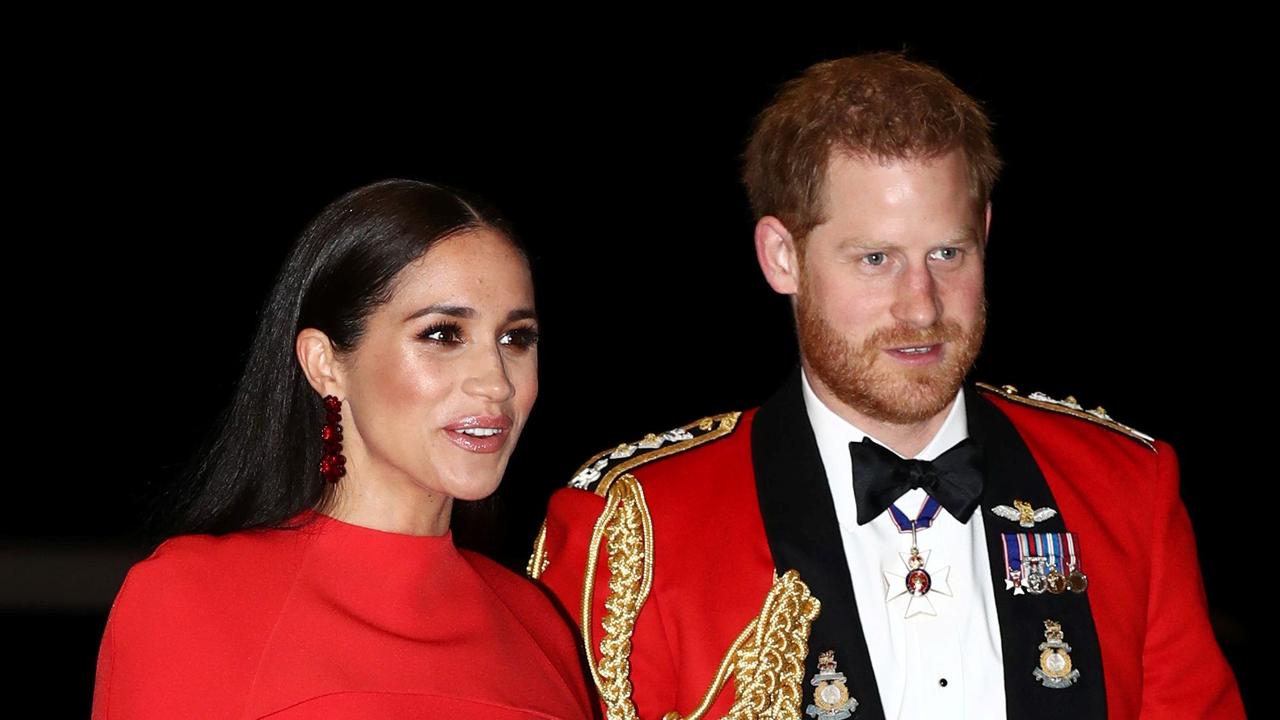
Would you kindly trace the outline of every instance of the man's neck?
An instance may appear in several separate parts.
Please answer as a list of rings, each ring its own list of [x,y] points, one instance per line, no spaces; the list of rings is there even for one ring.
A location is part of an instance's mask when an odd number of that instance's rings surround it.
[[[843,402],[818,378],[806,371],[806,378],[815,395],[824,405],[841,418],[885,445],[904,458],[912,458],[919,454],[937,434],[949,415],[955,403],[954,397],[938,413],[919,423],[901,424],[883,421],[862,413]]]

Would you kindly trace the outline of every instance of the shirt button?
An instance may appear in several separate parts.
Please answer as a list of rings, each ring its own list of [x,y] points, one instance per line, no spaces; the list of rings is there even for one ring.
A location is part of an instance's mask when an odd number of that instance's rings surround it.
[[[948,682],[946,678],[940,678],[938,682],[939,686],[944,688],[948,686]]]

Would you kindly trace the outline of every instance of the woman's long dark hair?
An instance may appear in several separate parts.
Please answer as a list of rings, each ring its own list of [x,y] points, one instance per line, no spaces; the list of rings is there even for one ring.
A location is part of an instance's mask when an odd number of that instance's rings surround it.
[[[395,276],[434,245],[458,233],[487,226],[513,239],[505,222],[484,202],[448,188],[409,180],[387,180],[356,189],[327,206],[307,227],[293,246],[261,312],[260,322],[232,401],[180,485],[161,500],[169,509],[160,529],[164,536],[192,533],[220,534],[249,528],[280,527],[304,509],[317,507],[325,497],[326,483],[317,470],[322,453],[318,433],[325,419],[322,399],[309,384],[296,359],[295,342],[299,330],[310,327],[323,331],[342,354],[357,347],[371,312],[390,299]]]

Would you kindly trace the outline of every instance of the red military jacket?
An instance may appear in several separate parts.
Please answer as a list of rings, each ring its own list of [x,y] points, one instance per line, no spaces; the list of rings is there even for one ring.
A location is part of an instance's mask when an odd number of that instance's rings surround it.
[[[879,600],[854,597],[829,488],[803,403],[798,372],[759,410],[717,416],[602,453],[587,463],[568,488],[555,493],[528,569],[561,600],[583,631],[593,676],[609,717],[798,717],[812,702],[820,651],[835,650],[848,692],[859,702],[852,720],[885,717],[857,611],[858,603]],[[1008,718],[1243,718],[1244,712],[1235,680],[1211,632],[1192,530],[1178,491],[1178,470],[1173,448],[1071,404],[1018,397],[1014,391],[966,387],[969,434],[984,449],[984,516],[1004,661],[1005,707]],[[1019,532],[1018,524],[993,514],[993,507],[1016,498],[1058,511],[1056,516],[1036,523],[1034,532],[1073,533],[1089,583],[1085,593],[1007,593],[1004,533]],[[1061,622],[1079,680],[1065,689],[1046,688],[1032,673],[1040,659],[1046,618]]]

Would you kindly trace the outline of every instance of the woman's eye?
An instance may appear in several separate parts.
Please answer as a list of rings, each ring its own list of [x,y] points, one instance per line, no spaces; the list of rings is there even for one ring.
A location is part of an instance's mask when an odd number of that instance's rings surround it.
[[[532,347],[538,342],[539,334],[537,330],[533,328],[521,328],[506,332],[499,339],[500,344],[510,346],[525,348]]]
[[[422,340],[446,344],[456,343],[461,342],[461,329],[456,324],[448,323],[444,323],[429,327],[421,332],[418,337]]]

